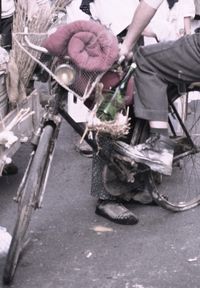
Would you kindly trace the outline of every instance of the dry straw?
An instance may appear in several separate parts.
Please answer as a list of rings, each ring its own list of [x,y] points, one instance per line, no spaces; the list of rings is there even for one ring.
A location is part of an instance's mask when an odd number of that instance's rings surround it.
[[[31,40],[34,44],[40,45],[42,41],[47,35],[47,30],[51,27],[55,13],[59,9],[65,8],[72,0],[55,0],[51,6],[49,0],[18,0],[16,6],[16,12],[14,16],[13,31],[13,48],[12,54],[14,58],[19,71],[19,76],[25,87],[27,87],[35,69],[36,63],[33,59],[22,50],[15,40],[16,38],[20,43],[24,43],[23,36],[17,33],[22,33],[25,31],[25,27],[27,27],[30,34]],[[40,59],[41,53],[33,50],[30,48],[26,48],[35,58]]]

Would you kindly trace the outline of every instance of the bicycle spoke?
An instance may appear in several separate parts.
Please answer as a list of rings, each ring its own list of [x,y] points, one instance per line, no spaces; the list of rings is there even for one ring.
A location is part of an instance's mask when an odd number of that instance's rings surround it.
[[[190,143],[184,135],[182,144],[178,140],[176,144],[178,148],[180,145],[180,154],[177,155],[179,160],[175,163],[173,169],[171,177],[164,176],[161,184],[156,186],[159,195],[165,195],[165,199],[161,199],[161,205],[165,208],[175,211],[183,211],[194,207],[199,204],[200,200],[200,154],[199,150],[200,144],[200,134],[198,133],[200,130],[200,100],[193,100],[189,103],[191,110],[184,121],[184,124],[189,133],[192,140],[197,149],[193,151],[187,143]],[[178,124],[178,120],[175,120],[175,126],[177,122]]]

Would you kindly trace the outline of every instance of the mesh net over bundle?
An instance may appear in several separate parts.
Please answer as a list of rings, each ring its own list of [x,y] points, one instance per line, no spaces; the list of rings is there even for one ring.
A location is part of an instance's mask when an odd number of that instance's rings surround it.
[[[96,21],[90,20],[79,20],[66,24],[66,23],[57,28],[57,30],[46,38],[42,44],[49,52],[50,54],[66,60],[66,56],[69,62],[76,72],[76,78],[74,82],[70,87],[75,94],[79,94],[80,96],[84,96],[85,92],[92,89],[100,79],[102,75],[112,68],[113,65],[118,58],[118,41],[111,31]]]

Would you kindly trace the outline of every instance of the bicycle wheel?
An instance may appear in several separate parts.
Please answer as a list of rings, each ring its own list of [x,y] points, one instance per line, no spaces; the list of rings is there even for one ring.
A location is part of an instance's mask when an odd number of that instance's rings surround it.
[[[51,140],[53,135],[54,129],[51,125],[47,125],[44,129],[42,133],[36,150],[33,152],[34,154],[32,161],[29,168],[28,174],[25,181],[19,204],[19,208],[16,222],[11,243],[6,260],[3,275],[3,283],[7,285],[13,281],[19,259],[27,240],[26,238],[29,225],[31,219],[32,211],[33,207],[37,209],[37,196],[41,186],[43,185],[44,180],[48,176],[43,174],[45,170],[45,173],[50,170],[45,167],[50,165],[50,161],[47,159],[50,157],[50,153],[52,149],[51,144]]]
[[[173,133],[172,138],[176,143],[174,155],[173,168],[171,177],[162,175],[162,179],[156,182],[156,178],[152,177],[152,181],[154,188],[152,195],[155,201],[164,208],[171,210],[175,212],[184,211],[192,208],[200,204],[200,152],[200,99],[198,94],[189,93],[186,105],[185,113],[182,113],[184,116],[183,122],[194,144],[194,147],[190,140],[183,131],[180,125],[180,122],[172,109],[170,109],[169,117]],[[180,105],[177,101],[173,100],[172,103],[181,113]]]

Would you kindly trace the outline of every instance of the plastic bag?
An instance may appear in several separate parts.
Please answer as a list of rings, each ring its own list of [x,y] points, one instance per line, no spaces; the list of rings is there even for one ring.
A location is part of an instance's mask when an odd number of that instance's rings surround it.
[[[0,258],[5,257],[7,255],[10,245],[12,238],[12,236],[8,233],[6,228],[1,226],[0,227]]]

